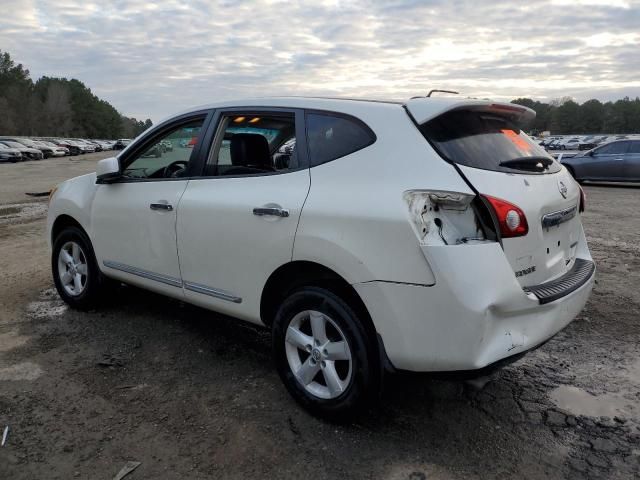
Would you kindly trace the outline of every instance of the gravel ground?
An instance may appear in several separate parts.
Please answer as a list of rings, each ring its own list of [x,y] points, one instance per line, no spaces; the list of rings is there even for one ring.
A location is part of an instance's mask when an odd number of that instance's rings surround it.
[[[422,375],[397,375],[389,378],[381,406],[346,425],[331,425],[309,416],[290,399],[271,364],[268,332],[174,301],[132,288],[122,288],[111,306],[88,314],[68,310],[52,288],[48,252],[43,234],[46,202],[24,196],[25,191],[47,191],[59,180],[94,169],[96,159],[107,155],[97,155],[0,166],[0,429],[10,426],[5,446],[0,448],[0,478],[23,479],[112,479],[128,460],[142,463],[128,478],[373,478],[408,479],[509,478],[638,478],[640,474],[640,246],[640,189],[632,186],[587,186],[588,206],[583,222],[598,269],[597,285],[586,308],[573,323],[543,347],[488,378],[465,382]]]

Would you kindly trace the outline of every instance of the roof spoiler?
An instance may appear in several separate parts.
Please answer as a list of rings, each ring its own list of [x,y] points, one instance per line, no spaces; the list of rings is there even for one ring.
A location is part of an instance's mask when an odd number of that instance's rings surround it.
[[[529,122],[535,118],[536,114],[533,110],[523,106],[515,104],[503,102],[495,102],[488,100],[462,99],[447,97],[436,97],[426,98],[413,98],[406,102],[405,106],[418,124],[422,124],[445,113],[450,111],[461,110],[476,111],[490,113],[503,117],[507,117],[516,124],[524,124]]]

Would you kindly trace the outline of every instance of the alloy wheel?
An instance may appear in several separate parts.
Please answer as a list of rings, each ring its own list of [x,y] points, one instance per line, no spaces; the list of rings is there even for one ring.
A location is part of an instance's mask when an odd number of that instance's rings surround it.
[[[86,256],[79,244],[73,241],[68,241],[61,248],[58,255],[58,273],[60,281],[66,293],[72,296],[79,296],[85,289],[87,284],[88,264]]]
[[[319,398],[326,399],[333,399],[339,397],[349,386],[352,375],[352,357],[351,350],[345,335],[338,325],[327,315],[321,312],[313,310],[306,310],[295,315],[287,328],[285,340],[286,355],[290,369],[299,383],[306,391]]]

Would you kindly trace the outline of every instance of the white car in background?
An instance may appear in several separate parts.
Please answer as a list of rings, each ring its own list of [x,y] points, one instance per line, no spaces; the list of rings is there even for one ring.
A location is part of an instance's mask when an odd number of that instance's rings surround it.
[[[563,150],[578,150],[581,142],[581,137],[566,137],[556,144],[556,148]]]
[[[37,145],[48,148],[52,151],[52,156],[56,157],[60,157],[65,156],[69,154],[69,150],[67,148],[58,146],[52,143],[45,141],[37,140],[32,141]]]
[[[164,120],[126,147],[117,157],[100,160],[96,173],[67,180],[52,193],[47,224],[55,285],[62,299],[76,309],[94,308],[105,297],[113,280],[134,285],[272,329],[275,364],[284,383],[295,399],[315,414],[335,418],[353,413],[378,393],[384,372],[398,370],[439,372],[481,369],[513,360],[545,342],[568,324],[584,308],[596,274],[579,217],[585,203],[580,187],[565,170],[516,126],[533,118],[535,112],[520,106],[481,100],[417,97],[404,103],[308,98],[272,98],[211,105]],[[175,149],[157,158],[148,155],[161,140],[187,138],[194,148]]]

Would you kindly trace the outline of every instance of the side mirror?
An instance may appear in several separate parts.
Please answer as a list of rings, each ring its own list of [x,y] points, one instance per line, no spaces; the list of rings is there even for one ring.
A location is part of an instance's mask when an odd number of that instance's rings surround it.
[[[96,173],[97,177],[97,183],[109,183],[121,177],[120,166],[117,157],[110,157],[98,161]]]

